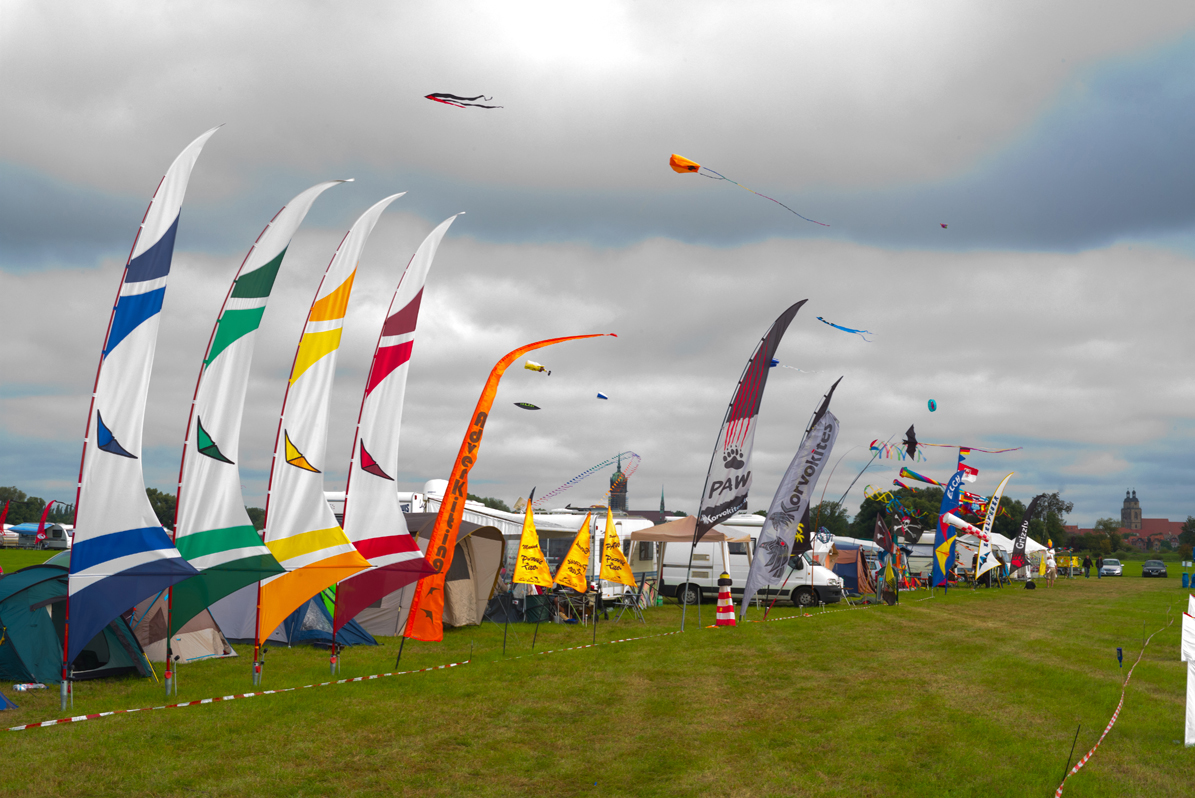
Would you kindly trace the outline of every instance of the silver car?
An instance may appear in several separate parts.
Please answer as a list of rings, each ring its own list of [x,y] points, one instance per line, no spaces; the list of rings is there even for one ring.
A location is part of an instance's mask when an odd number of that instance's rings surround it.
[[[1105,558],[1099,572],[1100,576],[1123,576],[1123,566],[1119,560],[1110,558]]]

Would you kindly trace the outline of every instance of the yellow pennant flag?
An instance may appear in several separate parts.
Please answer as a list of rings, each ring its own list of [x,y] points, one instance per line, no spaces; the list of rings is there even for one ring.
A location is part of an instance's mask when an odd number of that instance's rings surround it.
[[[622,547],[613,523],[612,512],[608,506],[606,528],[602,556],[600,575],[601,579],[618,583],[631,587],[637,587],[636,582],[629,565],[622,551]]]
[[[590,528],[591,514],[587,514],[584,522],[577,534],[565,558],[558,569],[555,578],[555,584],[563,585],[583,594],[588,589],[587,576],[591,546],[591,535]]]
[[[521,584],[531,584],[549,588],[553,586],[552,576],[540,547],[532,515],[532,501],[528,499],[512,583]]]

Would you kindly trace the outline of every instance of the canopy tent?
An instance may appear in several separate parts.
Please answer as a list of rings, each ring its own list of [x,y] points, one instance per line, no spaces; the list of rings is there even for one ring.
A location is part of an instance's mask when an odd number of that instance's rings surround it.
[[[683,518],[631,532],[628,538],[633,541],[650,541],[664,543],[692,543],[696,525],[696,518],[690,515]],[[702,537],[702,542],[742,542],[750,540],[750,529],[742,531],[725,526],[715,526]]]
[[[445,580],[444,624],[451,626],[477,625],[481,623],[487,605],[494,592],[505,554],[506,544],[501,531],[496,526],[485,526],[461,520],[453,559]],[[355,619],[371,634],[385,636],[398,636],[406,625],[407,613],[415,587],[414,583],[383,598],[380,602],[358,614]],[[405,517],[408,528],[421,550],[425,552],[435,521],[437,513],[406,513]]]
[[[42,564],[27,567],[0,579],[0,623],[4,628],[0,651],[0,680],[60,684],[61,678],[68,570],[60,566]],[[133,672],[148,677],[152,670],[128,623],[119,615],[92,638],[73,661],[73,675],[76,680],[100,678]]]
[[[176,632],[171,641],[171,653],[177,656],[181,662],[191,662],[205,659],[237,656],[208,610],[204,609]],[[163,663],[166,659],[167,616],[168,591],[163,591],[157,595],[143,600],[135,609],[130,624],[141,646],[151,661]]]

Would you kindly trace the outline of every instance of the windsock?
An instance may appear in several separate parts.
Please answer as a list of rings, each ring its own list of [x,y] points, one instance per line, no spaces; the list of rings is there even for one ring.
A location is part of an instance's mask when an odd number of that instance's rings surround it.
[[[531,360],[527,360],[525,363],[524,369],[544,373],[550,376],[551,371],[541,364]]]

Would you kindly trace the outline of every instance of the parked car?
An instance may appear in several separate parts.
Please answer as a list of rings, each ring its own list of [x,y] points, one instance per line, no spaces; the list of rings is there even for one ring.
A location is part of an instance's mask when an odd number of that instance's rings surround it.
[[[1168,577],[1166,566],[1164,562],[1159,560],[1148,560],[1143,564],[1142,573],[1142,577]]]
[[[1123,565],[1119,560],[1110,558],[1105,558],[1099,572],[1100,576],[1123,576]]]

